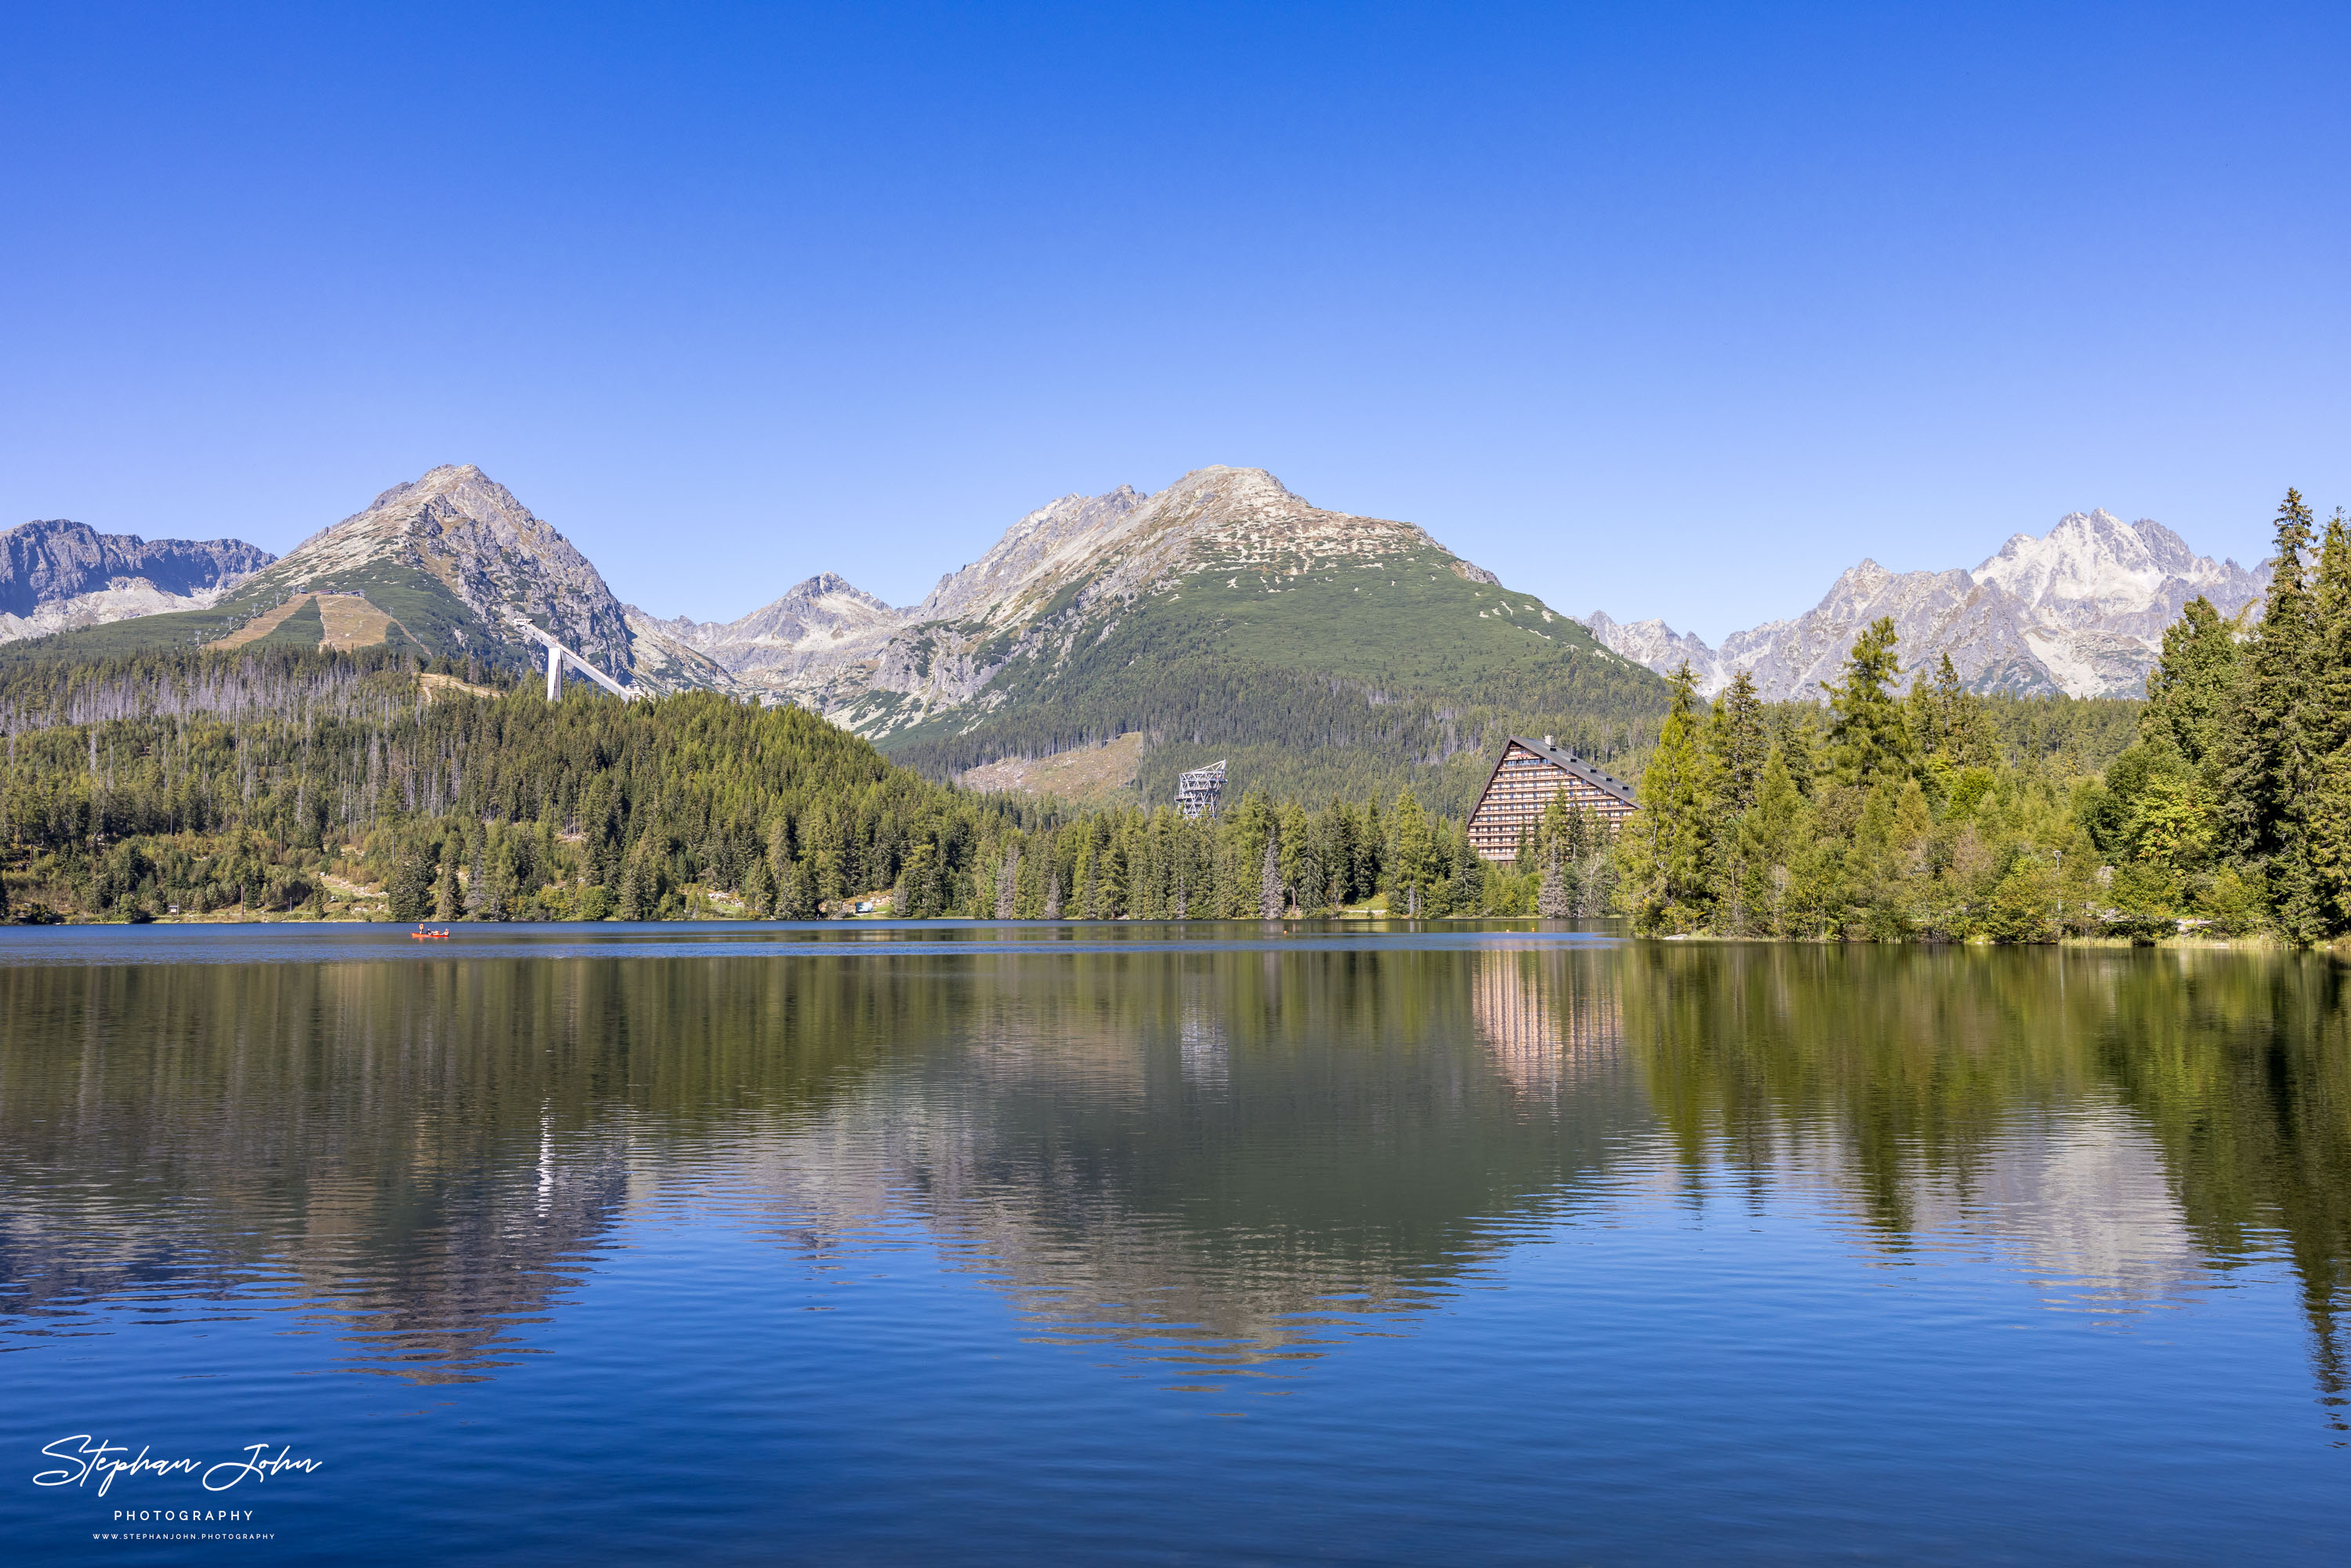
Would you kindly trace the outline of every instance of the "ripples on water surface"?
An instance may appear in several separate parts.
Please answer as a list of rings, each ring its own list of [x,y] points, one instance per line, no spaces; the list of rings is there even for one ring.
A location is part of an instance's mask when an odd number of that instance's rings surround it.
[[[2351,995],[2332,961],[2270,953],[1845,949],[1623,943],[1597,934],[1183,926],[698,927],[471,929],[430,948],[371,927],[44,929],[0,936],[0,1527],[33,1560],[721,1561],[1975,1559],[2339,1559],[2351,1545],[2342,1337],[2351,1224]],[[41,1446],[78,1433],[213,1461],[266,1441],[323,1466],[211,1496],[183,1476],[36,1489]],[[94,1543],[118,1508],[251,1507],[269,1542]]]

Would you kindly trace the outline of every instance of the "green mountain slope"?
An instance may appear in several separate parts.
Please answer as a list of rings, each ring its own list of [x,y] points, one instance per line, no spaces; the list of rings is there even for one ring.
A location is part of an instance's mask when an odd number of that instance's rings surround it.
[[[1645,749],[1667,705],[1664,680],[1600,645],[1581,625],[1455,556],[1412,525],[1322,512],[1259,470],[1201,470],[1159,496],[1075,498],[1025,519],[983,560],[947,580],[884,651],[866,688],[831,714],[904,761],[945,777],[1008,756],[1039,756],[1141,730],[1149,746],[1136,785],[1148,798],[1166,795],[1181,768],[1228,757],[1237,789],[1259,785],[1307,794],[1389,792],[1409,782],[1448,810],[1467,806],[1507,733],[1549,734],[1602,761],[1621,762]]]
[[[619,681],[649,692],[735,686],[732,677],[705,656],[673,643],[616,600],[596,570],[564,537],[473,465],[448,465],[382,492],[366,509],[312,536],[209,609],[141,617],[0,648],[0,660],[86,659],[204,644],[351,648],[383,645],[518,671],[542,663],[542,646],[519,622],[550,634]]]

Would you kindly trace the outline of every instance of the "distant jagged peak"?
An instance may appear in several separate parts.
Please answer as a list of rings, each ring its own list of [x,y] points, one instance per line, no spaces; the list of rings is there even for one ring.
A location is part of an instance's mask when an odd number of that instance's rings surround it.
[[[839,598],[852,601],[877,610],[889,611],[893,608],[877,596],[858,588],[835,572],[825,570],[816,574],[789,589],[777,602],[825,601]]]
[[[1587,625],[1611,649],[1662,672],[1685,655],[1701,671],[1700,693],[1710,695],[1739,668],[1750,668],[1766,697],[1812,696],[1835,672],[1860,627],[1883,615],[1895,619],[1906,670],[1919,670],[1948,651],[1962,676],[1982,689],[2064,691],[2074,695],[2138,695],[2163,632],[2188,600],[2201,594],[2227,615],[2258,598],[2268,572],[2197,555],[2174,531],[2148,518],[2126,524],[2103,508],[2068,514],[2043,537],[2018,532],[1977,569],[1895,572],[1868,559],[1842,572],[1816,607],[1791,620],[1774,621],[1725,636],[1709,674],[1697,655],[1705,644],[1677,636],[1659,620],[1623,624],[1597,613]]]
[[[2126,524],[2100,508],[2067,514],[2043,537],[2018,533],[1970,574],[1977,582],[1998,586],[2036,610],[2058,602],[2094,603],[2113,613],[2142,611],[2163,598],[2167,582],[2232,583],[2242,569],[2197,555],[2177,533],[2150,518]]]

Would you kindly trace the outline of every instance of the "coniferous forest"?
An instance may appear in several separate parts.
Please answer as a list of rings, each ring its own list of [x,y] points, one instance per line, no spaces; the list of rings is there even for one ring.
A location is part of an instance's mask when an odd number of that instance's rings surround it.
[[[1613,857],[1621,907],[1644,932],[1834,937],[2040,940],[2068,935],[2149,937],[2187,930],[2230,936],[2265,932],[2306,944],[2351,932],[2351,537],[2339,512],[2319,539],[2303,498],[2290,490],[2277,515],[2275,569],[2264,601],[2229,622],[2199,597],[2167,632],[2142,705],[1990,702],[1962,689],[1948,661],[1899,694],[1894,625],[1882,620],[1858,638],[1823,706],[1767,707],[1738,681],[1709,706],[1696,699],[1685,673],[1642,780],[1643,806]]]
[[[1873,940],[2049,940],[2063,935],[2147,938],[2184,931],[2319,942],[2351,930],[2351,540],[2340,515],[2321,534],[2292,492],[2277,517],[2277,567],[2264,601],[2232,622],[2197,599],[2166,635],[2144,702],[1984,696],[1967,691],[1947,656],[1908,681],[1890,621],[1864,631],[1822,703],[1764,703],[1743,674],[1709,705],[1684,671],[1640,776],[1642,809],[1619,837],[1556,805],[1510,865],[1479,861],[1458,817],[1427,810],[1411,791],[1307,801],[1246,786],[1217,820],[1189,822],[1163,804],[1080,812],[1050,800],[968,792],[907,769],[810,713],[696,694],[626,704],[580,686],[553,706],[510,673],[379,651],[193,650],[0,666],[0,723],[8,734],[0,815],[13,918],[305,917],[445,920],[810,918],[863,911],[913,917],[1233,918],[1376,909],[1405,916],[1625,915],[1643,933]]]

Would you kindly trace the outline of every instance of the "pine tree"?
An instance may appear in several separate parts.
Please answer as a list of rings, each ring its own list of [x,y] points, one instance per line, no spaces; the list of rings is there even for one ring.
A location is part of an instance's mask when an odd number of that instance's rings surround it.
[[[776,889],[767,857],[762,854],[753,856],[745,875],[742,892],[747,914],[756,918],[765,918],[773,914],[776,902]]]
[[[473,838],[473,854],[465,884],[465,904],[469,911],[478,913],[487,891],[487,881],[485,862],[486,833],[480,833]]]
[[[814,873],[807,860],[787,862],[778,878],[776,914],[778,919],[799,921],[814,918],[817,913]]]
[[[1437,846],[1428,818],[1410,787],[1401,791],[1388,818],[1390,909],[1416,918],[1420,915],[1427,889],[1438,879]]]
[[[1815,704],[1786,703],[1772,709],[1773,747],[1781,752],[1797,792],[1808,799],[1813,795],[1820,768],[1818,735],[1815,721],[1818,709]]]
[[[1284,913],[1278,841],[1279,833],[1270,833],[1266,841],[1260,869],[1259,917],[1270,920],[1280,918]]]
[[[1544,920],[1570,919],[1574,914],[1573,896],[1568,886],[1563,842],[1554,841],[1544,850],[1543,868],[1538,892],[1537,915]]]
[[[1922,759],[1939,759],[1948,769],[1991,766],[1998,760],[1999,747],[1980,698],[1966,689],[1947,650],[1941,653],[1932,678],[1921,674],[1914,682],[1910,695],[1908,723],[1915,754]]]
[[[1059,921],[1062,916],[1062,884],[1060,870],[1056,867],[1050,871],[1048,889],[1043,909],[1043,918],[1049,921]]]

